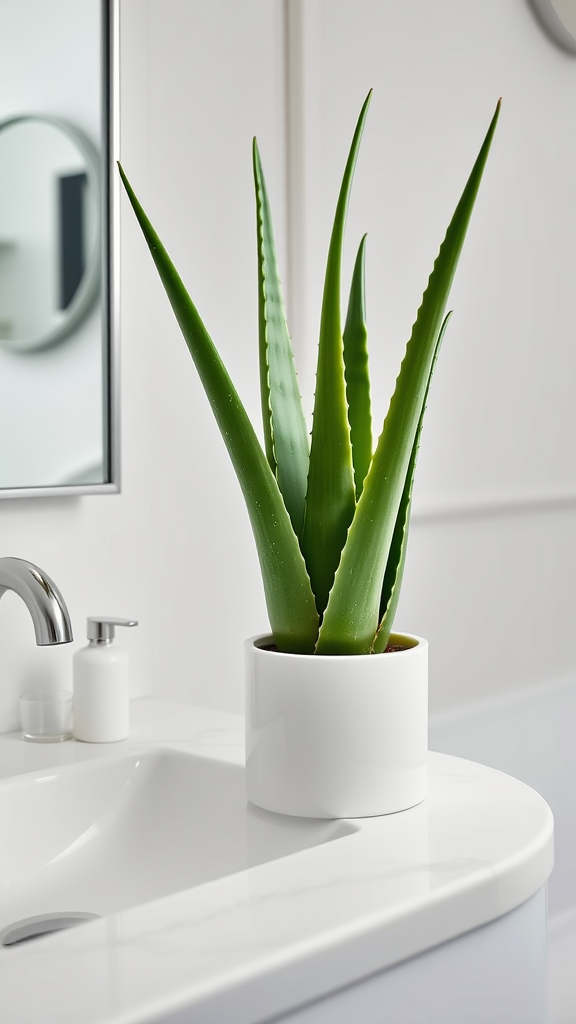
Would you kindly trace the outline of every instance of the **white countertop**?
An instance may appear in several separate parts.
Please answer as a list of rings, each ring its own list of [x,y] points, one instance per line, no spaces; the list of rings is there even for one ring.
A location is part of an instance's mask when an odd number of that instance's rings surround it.
[[[186,1007],[196,1008],[191,1020],[200,1024],[255,1024],[333,990],[335,978],[341,987],[490,921],[520,905],[544,885],[553,867],[553,819],[545,800],[521,782],[484,766],[433,752],[429,759],[430,789],[426,802],[399,814],[353,821],[348,835],[51,936],[0,951],[0,1004],[6,1024],[132,1024],[155,1021]],[[160,748],[191,752],[238,766],[244,761],[243,723],[241,717],[187,706],[142,699],[132,705],[131,739],[121,744],[95,745],[73,742],[41,745],[25,743],[15,733],[0,736],[0,779],[131,751]]]

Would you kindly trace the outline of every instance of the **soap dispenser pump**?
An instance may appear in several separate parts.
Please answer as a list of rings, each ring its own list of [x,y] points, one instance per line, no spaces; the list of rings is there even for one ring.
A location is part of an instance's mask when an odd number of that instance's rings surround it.
[[[129,678],[127,654],[114,642],[115,626],[133,627],[139,624],[134,620],[111,617],[90,617],[87,621],[87,635],[90,644],[73,654],[74,727],[73,732],[76,739],[88,742],[113,742],[125,739],[129,731]]]

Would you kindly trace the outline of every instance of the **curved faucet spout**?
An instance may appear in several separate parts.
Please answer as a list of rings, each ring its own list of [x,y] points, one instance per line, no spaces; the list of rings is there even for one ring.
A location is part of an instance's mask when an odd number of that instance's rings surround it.
[[[20,596],[27,606],[33,621],[37,645],[47,645],[72,642],[73,637],[69,614],[64,600],[57,587],[48,575],[36,565],[26,560],[12,557],[2,557],[0,561],[0,599],[6,590],[12,590]]]

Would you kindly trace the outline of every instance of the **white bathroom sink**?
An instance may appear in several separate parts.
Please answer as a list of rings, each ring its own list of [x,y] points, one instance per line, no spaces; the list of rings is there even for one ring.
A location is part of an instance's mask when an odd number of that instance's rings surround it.
[[[350,823],[284,817],[259,810],[246,802],[243,768],[186,753],[160,749],[66,766],[0,783],[0,933],[24,918],[74,913],[106,915],[226,876],[357,831]]]
[[[545,993],[545,884],[552,866],[552,815],[544,800],[522,783],[489,768],[446,755],[429,753],[429,798],[407,812],[351,821],[300,819],[271,814],[247,804],[244,786],[244,723],[239,716],[144,698],[131,707],[131,739],[120,745],[23,743],[18,733],[0,735],[0,947],[0,1006],[9,1024],[54,1020],[61,1024],[139,1024],[156,1020],[193,1020],[199,1024],[249,1024],[294,1018],[297,1008],[309,1003],[325,1019],[367,1019],[366,1006],[388,1006],[393,1021],[471,1021],[472,1004],[478,1021],[535,1021]],[[20,939],[45,933],[45,922],[18,929],[23,918],[96,913],[103,919],[28,942]],[[504,1017],[491,1011],[504,990],[514,994],[514,1007],[506,1001]],[[333,1013],[334,989],[347,989],[350,1001]],[[372,980],[387,987],[374,994]]]

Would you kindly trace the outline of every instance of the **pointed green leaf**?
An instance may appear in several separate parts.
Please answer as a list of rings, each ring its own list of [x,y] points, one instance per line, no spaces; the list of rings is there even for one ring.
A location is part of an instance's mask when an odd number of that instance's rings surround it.
[[[356,127],[338,200],[327,261],[322,308],[315,397],[303,542],[303,549],[318,609],[321,615],[325,607],[355,507],[355,497],[350,437],[344,379],[343,346],[340,315],[340,290],[342,247],[346,216],[353,175],[371,94],[369,93],[362,108]]]
[[[279,650],[290,652],[305,652],[313,649],[318,627],[318,617],[303,558],[279,489],[251,423],[218,353],[195,307],[165,249],[137,199],[121,167],[121,177],[205,390],[226,445],[244,495],[258,551],[271,627]]]
[[[369,653],[377,630],[381,589],[416,433],[446,302],[464,240],[497,122],[499,103],[477,159],[455,212],[431,274],[406,351],[384,426],[345,545],[323,620],[316,651],[323,654]]]
[[[353,272],[347,316],[343,336],[343,346],[345,370],[346,392],[356,495],[358,501],[372,458],[372,443],[370,386],[368,365],[365,286],[365,235],[361,241]]]
[[[309,457],[308,435],[295,368],[293,352],[287,325],[283,298],[277,263],[269,201],[256,140],[253,142],[253,164],[257,211],[260,375],[262,410],[268,460],[275,474],[295,531],[298,537],[302,535]]]
[[[450,311],[445,318],[438,336],[425,395],[424,402],[409,464],[392,540],[382,588],[379,613],[380,623],[372,649],[374,653],[383,652],[386,648],[393,625],[399,599],[406,557],[410,513],[414,476],[419,448],[422,428],[430,385],[436,362],[451,313]]]

